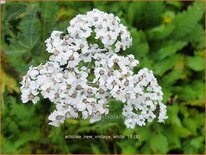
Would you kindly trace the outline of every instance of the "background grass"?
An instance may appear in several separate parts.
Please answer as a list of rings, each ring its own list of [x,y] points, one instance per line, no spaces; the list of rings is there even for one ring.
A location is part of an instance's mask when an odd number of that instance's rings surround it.
[[[205,93],[204,84],[204,53],[205,47],[204,2],[178,2],[169,1],[165,2],[7,2],[2,6],[2,33],[1,37],[2,43],[2,65],[0,78],[1,82],[1,107],[2,131],[1,135],[2,145],[2,153],[115,153],[194,153],[205,153],[204,146],[205,142],[204,111]],[[68,25],[70,20],[78,14],[86,12],[94,8],[97,8],[103,11],[110,12],[120,17],[122,22],[127,26],[133,38],[133,46],[121,54],[125,55],[132,53],[140,61],[141,67],[146,67],[153,70],[155,75],[163,89],[164,95],[164,102],[168,108],[168,115],[169,117],[165,123],[161,124],[154,121],[146,126],[133,129],[127,129],[124,125],[121,116],[122,103],[115,101],[110,102],[110,115],[91,125],[88,120],[68,120],[58,128],[52,127],[48,125],[48,115],[54,110],[52,104],[47,100],[42,100],[34,106],[32,103],[24,104],[20,101],[19,83],[31,65],[36,66],[44,62],[48,59],[49,55],[45,50],[45,41],[53,30],[59,30],[64,31]],[[133,138],[129,139],[65,139],[65,135],[123,135],[127,136],[132,135],[140,135],[138,139]]]

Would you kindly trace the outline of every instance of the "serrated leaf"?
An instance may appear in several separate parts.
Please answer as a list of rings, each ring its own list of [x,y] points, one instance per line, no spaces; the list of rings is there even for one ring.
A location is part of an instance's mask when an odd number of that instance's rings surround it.
[[[136,153],[136,147],[134,146],[134,142],[133,144],[131,139],[130,139],[126,141],[122,141],[118,142],[118,144],[121,148],[122,155],[123,154],[132,154]]]
[[[188,128],[193,134],[196,134],[197,133],[197,129],[198,127],[196,121],[195,121],[193,117],[193,119],[191,118],[185,118],[183,121],[184,126]]]
[[[182,71],[176,70],[172,70],[170,73],[163,77],[163,81],[165,84],[165,86],[168,85],[166,86],[173,85],[177,80],[182,78],[183,75],[184,77],[184,73]]]
[[[178,105],[174,105],[172,106],[168,106],[167,109],[168,118],[167,122],[168,122],[177,126],[181,127],[182,126],[181,121],[178,115],[179,109],[177,106]]]
[[[29,132],[27,133],[23,133],[21,134],[21,138],[14,144],[16,148],[20,148],[19,147],[24,145],[25,144],[26,144],[31,141],[35,141],[40,139],[41,135],[40,132],[34,132],[36,133]]]
[[[140,27],[146,29],[150,27],[155,26],[159,24],[160,24],[161,20],[161,15],[163,11],[164,7],[163,3],[161,2],[151,2],[147,3],[143,2],[135,2],[131,3],[128,10],[129,10],[128,15],[127,17],[130,24],[136,24],[139,29]]]
[[[172,37],[176,39],[181,39],[179,38],[183,37],[194,30],[194,29],[198,23],[203,17],[204,11],[204,3],[202,2],[194,2],[192,6],[191,6],[185,11],[181,13],[177,14],[176,18],[174,19],[175,29],[174,29]]]
[[[159,24],[160,24],[161,20],[161,16],[164,9],[164,7],[163,2],[159,1],[160,2],[150,2],[146,3],[145,7],[143,11],[144,12],[143,17],[142,23],[143,23],[144,28],[154,27],[155,26]]]
[[[24,20],[20,23],[19,28],[23,32],[19,33],[17,40],[18,39],[20,40],[22,44],[22,48],[29,48],[26,50],[32,50],[32,49],[37,43],[40,38],[40,34],[39,27],[40,29],[40,24],[38,19],[34,17],[26,16],[28,17],[23,18]]]
[[[20,15],[25,11],[26,7],[27,6],[23,3],[15,3],[15,7],[12,6],[12,3],[8,3],[2,10],[2,18],[3,22],[2,20],[3,25],[2,28],[2,32],[4,32],[3,35],[5,35],[6,34],[11,36],[12,38],[15,34],[14,29],[12,24],[10,23],[13,21],[17,21]]]
[[[20,120],[22,120],[22,123],[25,123],[23,122],[25,118],[27,119],[31,118],[32,114],[33,116],[34,109],[33,107],[29,108],[27,107],[23,104],[22,103],[18,104],[14,101],[13,102],[11,105],[11,109],[10,114]]]
[[[204,90],[205,92],[204,86],[204,82],[202,81],[195,81],[191,83],[190,84],[190,85],[175,86],[173,89],[174,91],[174,93],[178,94],[178,98],[182,100],[186,101],[186,104],[194,105],[198,105],[200,104],[195,104],[197,103],[192,101],[200,100],[201,105],[204,105]]]
[[[195,152],[197,153],[204,152],[204,136],[199,136],[197,137],[192,138],[194,137],[192,137],[189,141],[185,141],[184,144],[184,145],[183,149],[185,154],[190,154],[188,153],[193,154]]]
[[[180,1],[166,1],[166,3],[179,9],[182,7],[183,3]]]
[[[136,29],[132,29],[131,32],[131,33],[133,40],[133,46],[127,50],[129,51],[129,52],[133,54],[138,58],[144,57],[149,51],[149,46],[147,42],[146,43],[146,38],[144,32],[142,31],[137,31]]]
[[[168,58],[156,63],[156,65],[155,63],[153,70],[154,68],[154,72],[157,76],[158,75],[162,76],[167,70],[168,72],[168,70],[173,68],[180,57],[179,55],[173,55],[172,57],[168,57]]]
[[[178,42],[172,43],[166,46],[167,47],[163,47],[156,53],[158,56],[159,60],[161,60],[176,53],[176,52],[180,50],[187,45],[187,42],[180,41]]]
[[[197,24],[193,31],[184,37],[183,39],[189,41],[196,50],[203,50],[205,46],[205,32],[203,26],[201,24]]]
[[[197,148],[199,148],[202,144],[203,146],[204,140],[204,136],[201,136],[197,137],[191,140],[191,145]]]
[[[180,111],[184,116],[186,118],[191,114],[188,112],[190,112],[188,108],[186,106],[182,105],[180,106],[179,107]]]
[[[9,139],[7,138],[9,137],[3,137],[2,139],[3,143],[2,144],[1,153],[6,154],[12,154],[10,153],[14,154],[18,152],[17,148],[15,147],[14,142],[13,142]]]
[[[174,126],[172,127],[175,133],[180,137],[184,138],[189,136],[193,133],[190,131],[186,128],[184,127]]]
[[[186,61],[187,59],[187,66],[191,69],[195,71],[203,71],[205,67],[204,65],[205,63],[204,57],[196,56],[192,57],[187,57]]]
[[[163,134],[159,133],[158,134],[154,134],[151,136],[150,143],[150,147],[154,153],[158,153],[162,154],[167,153],[168,149],[168,141],[167,139]]]
[[[16,92],[17,93],[19,93],[19,86],[18,88],[16,80],[7,74],[2,70],[0,70],[0,76],[1,74],[0,78],[1,90],[1,96],[4,92],[6,88],[10,93]]]
[[[11,115],[18,116],[16,117],[24,118],[25,114],[24,111],[28,111],[27,110],[25,106],[22,105],[24,104],[19,104],[13,103],[11,109]],[[24,115],[19,115],[22,114]]]
[[[92,152],[95,154],[101,154],[102,152],[96,145],[92,144],[91,147]]]
[[[128,13],[127,20],[129,24],[133,24],[135,21],[140,22],[142,19],[142,15],[144,10],[145,4],[145,2],[136,3],[134,2],[130,4],[128,9]]]
[[[151,29],[147,32],[146,32],[148,39],[155,40],[160,40],[165,38],[169,36],[172,32],[174,28],[174,25],[173,24],[163,25],[163,24],[157,27],[155,27]]]
[[[148,127],[144,127],[146,128],[141,128],[137,129],[137,132],[140,136],[139,141],[144,142],[144,141],[148,141],[150,139],[152,132],[151,134],[151,129]]]
[[[176,149],[181,148],[181,141],[180,137],[176,134],[172,128],[168,127],[164,129],[163,134],[164,132],[167,137],[168,142],[170,150],[171,149]]]
[[[162,90],[164,94],[163,97],[163,102],[167,102],[170,98],[172,96],[172,92],[170,88],[172,88],[168,86],[168,84],[165,85],[162,85]]]

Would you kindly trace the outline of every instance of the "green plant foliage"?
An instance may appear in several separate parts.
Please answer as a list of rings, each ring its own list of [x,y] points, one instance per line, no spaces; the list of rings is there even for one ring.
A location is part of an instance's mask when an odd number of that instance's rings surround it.
[[[150,143],[151,150],[155,153],[166,153],[168,150],[168,142],[166,137],[162,134],[158,133],[159,134],[153,134],[151,138]]]
[[[1,115],[2,122],[1,131],[2,148],[1,153],[8,154],[14,153],[18,154],[22,153],[69,154],[67,153],[118,154],[127,154],[178,153],[205,154],[204,147],[205,143],[204,139],[205,133],[204,121],[205,117],[205,89],[204,85],[205,81],[204,75],[205,65],[205,43],[204,8],[205,3],[200,1],[190,2],[175,1],[157,2],[97,2],[74,2],[70,1],[58,2],[44,1],[46,2],[7,2],[1,6],[2,20],[2,46],[2,67],[0,79],[1,97],[2,102]],[[133,46],[125,52],[119,52],[123,55],[132,54],[140,61],[140,65],[135,68],[136,73],[140,67],[147,67],[153,71],[164,92],[164,96],[163,100],[168,109],[168,118],[165,123],[152,122],[143,127],[137,127],[133,130],[125,127],[123,123],[124,119],[121,116],[121,111],[123,104],[118,101],[110,100],[110,113],[100,121],[90,125],[89,120],[76,119],[66,120],[64,124],[57,128],[48,125],[48,115],[52,112],[54,108],[48,100],[42,99],[35,106],[31,103],[25,104],[21,102],[19,90],[21,79],[31,65],[35,66],[48,61],[49,55],[45,49],[45,39],[47,39],[52,31],[57,30],[65,31],[70,20],[79,13],[85,13],[93,8],[97,8],[103,11],[111,12],[120,17],[122,22],[127,26],[133,38]],[[96,136],[98,135],[113,136],[117,135],[126,136],[122,139],[108,139],[88,138],[83,136]],[[84,137],[83,139],[65,138],[69,135]]]
[[[188,57],[187,60],[187,64],[189,68],[195,71],[203,71],[204,69],[204,58],[199,56],[196,56],[192,57]]]
[[[174,20],[174,24],[176,28],[174,29],[172,37],[174,37],[176,39],[180,39],[189,33],[192,32],[200,20],[201,20],[204,13],[204,3],[200,2],[196,2],[191,6],[189,6],[187,10],[182,12],[183,13],[179,13]]]

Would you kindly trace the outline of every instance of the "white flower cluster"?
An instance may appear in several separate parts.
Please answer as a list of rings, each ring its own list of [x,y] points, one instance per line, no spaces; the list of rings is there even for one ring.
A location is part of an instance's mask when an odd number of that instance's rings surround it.
[[[42,64],[37,67],[31,67],[21,82],[22,101],[25,103],[31,101],[35,104],[40,98],[38,97],[39,93],[45,98],[47,98],[56,105],[56,109],[49,117],[50,125],[58,126],[67,119],[76,118],[80,116],[84,119],[90,119],[91,123],[100,120],[102,115],[106,115],[109,113],[108,106],[109,99],[114,98],[125,103],[122,114],[125,118],[125,124],[127,127],[134,128],[136,124],[142,126],[151,121],[158,115],[158,121],[162,122],[167,118],[166,113],[166,106],[161,102],[163,93],[152,72],[145,68],[140,70],[137,75],[133,73],[133,68],[139,64],[139,61],[135,59],[133,55],[123,56],[116,55],[120,51],[130,47],[132,43],[132,39],[126,27],[120,23],[120,19],[112,14],[108,14],[95,9],[84,15],[78,15],[70,21],[70,25],[67,29],[67,33],[56,31],[52,32],[50,38],[46,40],[47,51],[52,54],[47,62],[43,66]]]

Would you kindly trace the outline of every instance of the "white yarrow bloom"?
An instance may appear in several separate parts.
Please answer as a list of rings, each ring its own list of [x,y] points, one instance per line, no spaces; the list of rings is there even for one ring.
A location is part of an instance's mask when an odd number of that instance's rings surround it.
[[[136,125],[143,126],[157,118],[159,123],[167,119],[166,111],[166,107],[162,102],[162,98],[163,94],[161,88],[158,84],[156,79],[151,71],[146,68],[140,69],[138,73],[134,74],[133,69],[140,63],[132,54],[125,56],[121,56],[117,54],[120,51],[124,51],[132,45],[132,39],[126,27],[120,22],[120,18],[116,17],[112,14],[108,14],[96,9],[94,9],[83,15],[78,15],[71,20],[66,33],[59,31],[53,31],[50,37],[45,41],[46,45],[46,51],[52,54],[47,62],[36,67],[31,66],[21,82],[21,98],[23,103],[31,101],[35,104],[40,100],[39,93],[43,98],[47,98],[55,104],[56,109],[49,115],[50,125],[58,126],[66,120],[71,118],[76,119],[80,116],[84,119],[90,119],[91,123],[101,120],[102,115],[109,114],[108,103],[111,98],[115,99],[124,103],[122,114],[125,118],[125,125],[129,128],[135,128]]]

